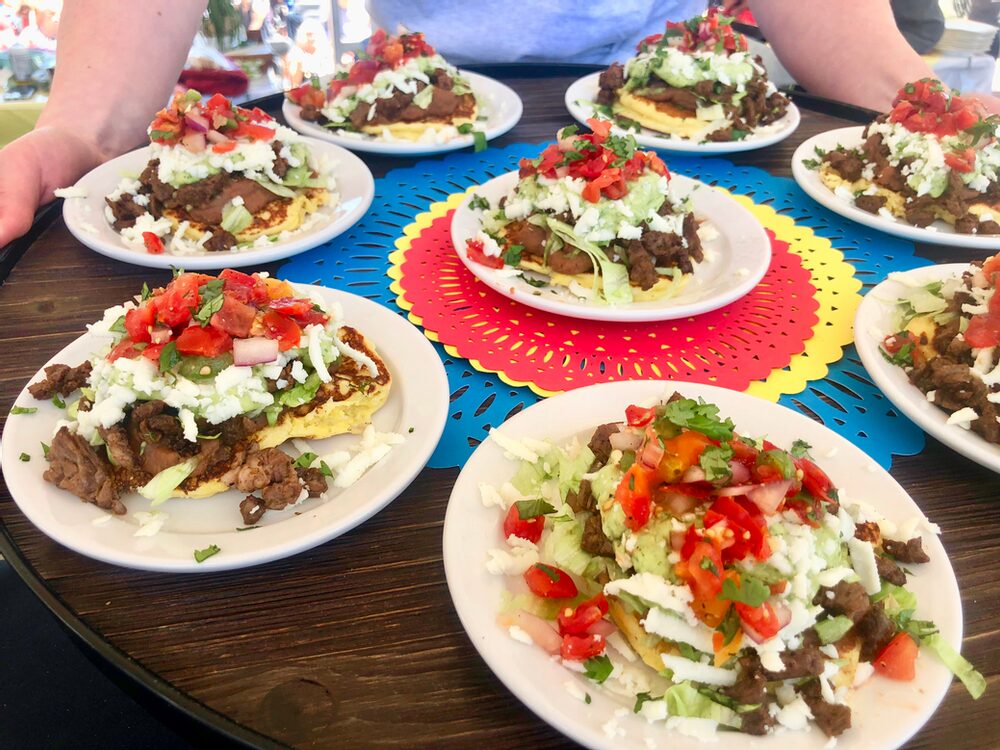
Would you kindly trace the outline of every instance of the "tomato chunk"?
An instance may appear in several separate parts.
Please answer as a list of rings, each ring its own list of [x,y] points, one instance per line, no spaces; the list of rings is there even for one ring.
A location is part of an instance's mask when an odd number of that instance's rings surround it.
[[[481,240],[469,239],[466,244],[466,251],[469,259],[475,262],[488,267],[498,269],[504,267],[504,262],[502,257],[489,255],[485,253],[484,243]]]
[[[256,309],[252,306],[238,300],[234,296],[225,295],[222,308],[211,317],[210,321],[212,326],[223,331],[234,337],[243,338],[248,336],[256,315]]]
[[[903,681],[913,680],[915,676],[915,663],[919,648],[916,642],[908,633],[899,633],[894,637],[873,662],[873,666],[876,672],[891,679]]]
[[[606,615],[608,611],[608,603],[603,593],[598,593],[596,596],[581,603],[576,608],[566,607],[558,613],[557,619],[560,635],[586,635],[589,629]]]
[[[125,328],[130,338],[136,342],[149,342],[151,339],[151,329],[155,322],[156,314],[156,310],[153,304],[147,303],[134,309],[127,311],[125,315]]]
[[[536,543],[540,540],[544,527],[544,516],[541,515],[525,519],[521,519],[517,504],[512,504],[503,522],[503,532],[505,539],[512,535]]]
[[[601,635],[597,634],[592,635],[588,634],[583,636],[571,635],[564,635],[560,651],[561,657],[568,661],[583,661],[598,656],[604,652],[606,644],[605,638]]]
[[[577,596],[578,590],[572,578],[564,571],[558,568],[540,563],[536,563],[524,573],[524,578],[529,588],[535,595],[545,598],[570,598]]]
[[[743,627],[758,643],[772,638],[778,633],[782,626],[773,607],[769,602],[765,602],[759,606],[754,607],[740,602],[735,602],[734,605],[739,616]]]
[[[616,490],[615,501],[620,504],[625,515],[626,526],[635,532],[644,527],[650,518],[652,507],[650,484],[650,479],[652,472],[637,462],[632,465],[625,474]]]
[[[177,351],[181,354],[189,356],[215,357],[225,352],[232,350],[232,339],[227,333],[219,329],[211,327],[202,327],[195,325],[184,329],[176,340]]]

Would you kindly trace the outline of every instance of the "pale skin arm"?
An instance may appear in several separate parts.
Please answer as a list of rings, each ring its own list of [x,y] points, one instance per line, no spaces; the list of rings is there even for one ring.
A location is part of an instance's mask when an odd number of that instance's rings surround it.
[[[0,247],[24,233],[30,227],[36,207],[52,199],[54,189],[69,186],[97,164],[144,143],[146,129],[154,113],[166,105],[206,5],[206,0],[146,0],[122,3],[117,0],[74,0],[63,8],[58,40],[59,60],[50,98],[34,130],[0,150]]]

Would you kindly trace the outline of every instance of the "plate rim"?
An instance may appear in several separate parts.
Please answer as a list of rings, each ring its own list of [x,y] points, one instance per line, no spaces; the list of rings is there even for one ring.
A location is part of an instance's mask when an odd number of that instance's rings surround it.
[[[243,267],[282,260],[315,248],[350,230],[367,212],[373,201],[375,189],[374,177],[366,164],[354,153],[337,145],[307,136],[301,136],[310,149],[321,149],[341,161],[337,172],[342,174],[346,168],[360,184],[361,192],[356,196],[346,196],[347,200],[360,197],[360,202],[344,215],[301,235],[260,248],[251,248],[235,253],[203,253],[195,255],[148,254],[125,247],[119,238],[118,245],[83,228],[82,223],[87,223],[80,213],[92,198],[89,194],[86,198],[64,198],[62,209],[63,221],[74,238],[89,249],[108,258],[133,265],[151,268],[166,269],[181,265],[187,270],[205,270]],[[101,180],[105,172],[121,171],[125,163],[148,153],[148,145],[118,156],[95,167],[77,181],[73,186],[86,188],[87,180]],[[346,199],[341,190],[341,177],[335,172],[341,205]],[[98,215],[103,229],[107,222],[101,211]]]
[[[518,670],[500,655],[486,654],[488,635],[468,626],[474,604],[461,601],[457,590],[460,567],[468,567],[468,545],[455,529],[463,512],[459,507],[462,502],[472,502],[481,507],[475,488],[480,476],[465,478],[466,472],[474,472],[479,461],[488,453],[503,454],[502,449],[490,440],[483,440],[463,467],[449,497],[442,534],[442,558],[450,597],[466,635],[491,672],[521,704],[548,725],[584,746],[604,750],[620,750],[622,741],[586,727],[558,708],[550,705],[540,687],[523,690],[517,682]],[[746,399],[768,410],[773,409],[784,412],[797,422],[821,430],[838,447],[845,446],[871,461],[876,473],[896,487],[915,509],[923,513],[908,492],[881,466],[850,441],[824,425],[780,404],[716,386],[677,380],[634,380],[594,384],[560,394],[536,403],[520,412],[501,426],[507,429],[527,419],[532,410],[553,409],[551,404],[582,398],[581,392],[612,391],[637,391],[621,400],[648,398],[655,387],[661,396],[667,387],[676,387],[715,403],[714,394],[739,401]],[[943,584],[947,585],[954,625],[954,638],[948,642],[959,651],[964,635],[964,616],[959,585],[950,559],[938,536],[931,543],[942,555],[945,565]],[[899,747],[921,730],[939,709],[953,681],[951,672],[935,687],[928,690],[932,701],[926,716],[906,728],[905,735],[895,744],[884,747]],[[674,743],[679,750],[704,747],[704,743],[672,731],[659,723],[646,725]],[[759,738],[736,734],[740,748],[764,747]],[[571,434],[574,416],[561,423],[557,431]],[[809,732],[795,733],[795,738],[803,740],[819,736],[814,726]],[[850,743],[849,747],[871,747],[861,738],[861,745]],[[469,500],[466,484],[473,490],[474,500]],[[601,397],[593,397],[588,402],[598,402]],[[632,714],[627,714],[622,721],[631,719]],[[599,693],[595,703],[605,697]],[[726,415],[738,420],[731,412]]]
[[[788,123],[781,129],[751,140],[716,142],[706,144],[672,139],[666,136],[641,134],[635,136],[638,143],[649,148],[680,153],[716,155],[751,151],[771,146],[784,140],[793,134],[801,123],[801,114],[791,97],[786,94],[789,101],[789,110],[778,122],[789,118]],[[588,89],[596,83],[602,71],[597,71],[581,77],[570,84],[564,95],[564,103],[574,120],[582,125],[586,125],[586,117],[583,108],[575,102],[580,98],[575,89]]]
[[[415,380],[393,372],[394,386],[404,388],[403,383],[411,384],[403,393],[404,404],[400,419],[407,420],[406,404],[431,403],[427,412],[431,421],[420,424],[419,441],[409,443],[413,447],[392,479],[371,495],[376,500],[369,500],[344,518],[310,526],[306,534],[291,540],[277,540],[262,553],[257,550],[214,556],[198,564],[191,558],[170,557],[166,552],[151,560],[143,559],[143,553],[131,550],[124,554],[108,548],[101,542],[80,540],[79,535],[68,527],[39,525],[31,498],[38,487],[65,495],[65,502],[79,501],[72,494],[46,485],[38,473],[11,472],[10,467],[20,468],[15,441],[8,434],[8,429],[15,430],[21,419],[30,419],[33,415],[8,415],[0,443],[0,461],[8,489],[19,510],[38,531],[62,546],[88,558],[119,567],[165,573],[204,573],[253,567],[296,555],[335,539],[360,525],[385,508],[407,489],[426,466],[439,442],[447,421],[450,390],[444,365],[431,344],[412,324],[382,305],[350,292],[316,285],[295,284],[318,292],[330,301],[360,308],[345,324],[350,325],[353,320],[381,316],[387,329],[384,339],[409,338],[409,346],[423,354],[424,375],[419,382],[421,398],[415,398]],[[43,367],[58,360],[67,349],[81,345],[91,334],[84,333],[59,350]],[[11,404],[30,401],[26,384]],[[216,544],[237,531],[212,533]],[[196,532],[178,532],[160,531],[157,535],[175,535],[179,539]],[[83,504],[94,510],[94,519],[109,513],[91,504]],[[363,325],[360,329],[367,338],[370,334]],[[378,345],[383,352],[394,347]],[[435,408],[434,401],[428,401],[431,395],[441,408]],[[32,383],[38,376],[36,372],[27,382]]]
[[[766,230],[748,209],[739,204],[731,195],[699,180],[675,173],[670,178],[680,180],[682,186],[689,182],[692,186],[692,200],[697,202],[699,195],[694,192],[695,187],[712,191],[711,194],[723,199],[729,207],[744,215],[760,233],[761,253],[766,249],[766,255],[757,259],[757,266],[738,284],[709,303],[688,303],[683,306],[655,308],[630,308],[627,304],[619,307],[574,305],[528,294],[512,294],[509,285],[487,274],[468,258],[456,239],[454,218],[461,211],[467,211],[476,189],[482,189],[491,184],[502,184],[505,180],[515,184],[518,172],[511,171],[469,188],[469,192],[454,210],[449,228],[449,235],[456,254],[465,267],[482,283],[503,296],[525,306],[565,317],[603,322],[626,323],[655,322],[684,319],[708,313],[734,303],[749,294],[760,282],[769,270],[774,253]],[[717,232],[723,234],[724,228],[716,225]]]
[[[858,125],[825,131],[812,136],[801,143],[793,153],[791,163],[793,177],[800,188],[819,205],[851,221],[891,235],[922,243],[980,250],[995,249],[1000,242],[1000,235],[975,235],[917,227],[897,221],[890,221],[876,214],[869,214],[839,198],[820,181],[816,172],[805,166],[804,161],[815,155],[815,147],[843,142],[839,139],[834,142],[833,137],[839,134],[840,138],[856,136],[857,146],[861,145],[860,137],[866,125]]]
[[[902,370],[886,362],[879,352],[878,343],[869,335],[869,330],[884,313],[886,303],[874,296],[879,292],[886,296],[886,290],[899,283],[897,274],[932,281],[948,279],[969,268],[968,262],[924,266],[895,273],[875,286],[864,296],[855,314],[854,326],[856,348],[866,371],[888,400],[927,434],[937,439],[959,454],[990,470],[1000,473],[1000,446],[989,443],[979,435],[956,425],[945,424],[947,413],[926,401],[925,395],[911,383]],[[926,404],[930,409],[919,405]]]
[[[299,114],[301,107],[283,96],[282,113],[288,126],[305,136],[340,146],[347,150],[389,156],[424,156],[447,153],[468,148],[475,144],[472,136],[456,138],[443,144],[421,144],[406,142],[387,142],[375,138],[365,139],[346,138],[303,120]],[[495,126],[484,131],[487,141],[500,137],[515,127],[523,116],[523,102],[515,90],[506,84],[488,76],[459,68],[459,72],[468,77],[471,83],[491,87],[509,101],[513,109],[511,115]]]

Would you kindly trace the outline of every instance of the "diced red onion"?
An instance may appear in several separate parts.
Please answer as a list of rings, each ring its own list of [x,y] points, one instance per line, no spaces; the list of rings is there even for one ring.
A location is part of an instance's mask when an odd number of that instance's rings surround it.
[[[627,450],[636,450],[641,446],[643,438],[642,434],[629,430],[613,433],[609,437],[609,441],[613,449],[624,451]]]
[[[559,138],[557,142],[559,149],[564,152],[572,151],[576,151],[576,143],[578,139],[578,135],[574,134],[565,137]]]
[[[742,484],[750,480],[751,476],[749,469],[743,464],[735,460],[729,462],[729,466],[732,477],[731,480],[734,484]]]
[[[509,625],[514,625],[520,628],[529,635],[534,643],[550,654],[560,654],[562,639],[558,633],[547,621],[524,610],[517,610],[509,620]]]
[[[556,178],[561,179],[569,175],[569,166],[561,166],[556,168]]]
[[[209,130],[209,124],[206,118],[194,112],[187,112],[184,117],[185,124],[189,130],[199,133],[203,133]]]
[[[771,603],[781,628],[785,627],[791,621],[792,615],[790,608],[780,600],[774,600]]]
[[[698,465],[691,465],[684,473],[681,478],[682,482],[689,483],[705,481],[706,477],[704,470]]]
[[[617,631],[614,624],[607,620],[601,619],[590,626],[587,630],[588,633],[592,635],[601,635],[606,637]]]
[[[206,147],[206,134],[194,132],[196,133],[190,133],[182,137],[181,142],[183,146],[193,153],[203,153]]]
[[[670,546],[673,551],[679,551],[682,549],[686,536],[686,531],[670,531]]]
[[[676,492],[668,490],[656,492],[656,501],[658,505],[676,517],[680,517],[694,509],[698,503],[698,499],[680,492]]]
[[[746,493],[748,498],[755,503],[764,515],[772,515],[781,504],[793,481],[789,479],[758,485]]]
[[[154,327],[151,332],[151,344],[164,344],[169,342],[172,336],[172,332],[170,328],[160,327]]]
[[[219,143],[224,143],[230,140],[227,136],[215,130],[209,130],[206,134],[208,141],[214,144]]]
[[[279,350],[278,340],[269,339],[262,337],[253,337],[251,338],[233,340],[233,350],[234,364],[240,366],[246,366],[273,362],[278,358]]]
[[[658,439],[648,439],[641,455],[641,463],[650,468],[654,468],[658,467],[664,453],[664,447]]]
[[[715,491],[715,495],[722,497],[731,497],[745,495],[750,491],[754,489],[757,485],[747,484],[745,485],[736,485],[723,487]]]

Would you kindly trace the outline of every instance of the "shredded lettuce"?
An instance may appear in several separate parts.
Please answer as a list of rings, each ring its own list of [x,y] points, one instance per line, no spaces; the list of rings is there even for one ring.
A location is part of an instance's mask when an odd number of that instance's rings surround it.
[[[689,680],[674,685],[665,692],[662,699],[666,702],[668,715],[672,716],[700,718],[713,720],[722,725],[737,728],[741,726],[742,720],[735,711],[713,700],[695,688]]]
[[[433,98],[433,86],[427,86],[415,95],[412,100],[412,104],[422,109],[426,110],[429,106]]]
[[[850,618],[841,615],[829,618],[816,623],[815,628],[822,644],[825,645],[838,641],[853,627],[854,623]]]
[[[515,489],[526,497],[537,497],[541,495],[541,484],[549,478],[543,467],[543,461],[534,462],[522,461],[511,482]]]
[[[222,229],[232,234],[237,234],[250,226],[253,222],[253,217],[243,205],[237,205],[230,202],[223,207],[222,218],[220,225]]]
[[[258,184],[279,197],[293,198],[297,195],[296,191],[288,187],[266,180],[257,180]]]
[[[569,491],[578,489],[583,476],[588,470],[594,459],[594,455],[588,446],[580,446],[571,455],[570,451],[557,448],[550,458],[554,458],[557,465],[559,489],[562,498],[565,499]]]
[[[902,587],[883,581],[881,590],[872,597],[872,602],[883,601],[886,614],[893,617],[907,611],[912,612],[916,609],[917,601],[915,594]]]
[[[141,495],[152,501],[151,506],[155,507],[161,504],[169,498],[177,487],[193,472],[197,464],[197,460],[193,458],[163,470],[150,479],[148,483],[137,490]]]
[[[601,277],[601,292],[604,299],[610,304],[623,304],[631,302],[633,298],[632,292],[628,277],[628,269],[622,264],[612,263],[601,248],[576,234],[571,226],[553,218],[548,218],[547,223],[552,232],[561,238],[564,242],[577,248],[589,256],[599,271],[595,271],[594,285],[597,286],[597,274]]]
[[[938,632],[921,639],[921,643],[935,654],[944,664],[965,686],[973,699],[981,698],[986,689],[987,683],[982,674],[975,669],[973,665],[952,648]]]
[[[296,407],[307,403],[313,400],[321,384],[320,376],[314,372],[309,375],[304,383],[295,386],[281,393],[277,400],[282,406],[289,407]]]
[[[565,515],[551,517],[553,522],[550,530],[546,536],[541,549],[543,559],[553,561],[555,565],[579,576],[583,576],[593,557],[581,548],[584,526],[584,519]]]
[[[542,598],[529,593],[514,594],[504,589],[501,593],[500,614],[513,614],[520,609],[547,620],[556,620],[560,611],[567,607],[574,608],[580,603],[588,598],[587,593],[581,593],[571,599],[563,599],[555,600]]]

